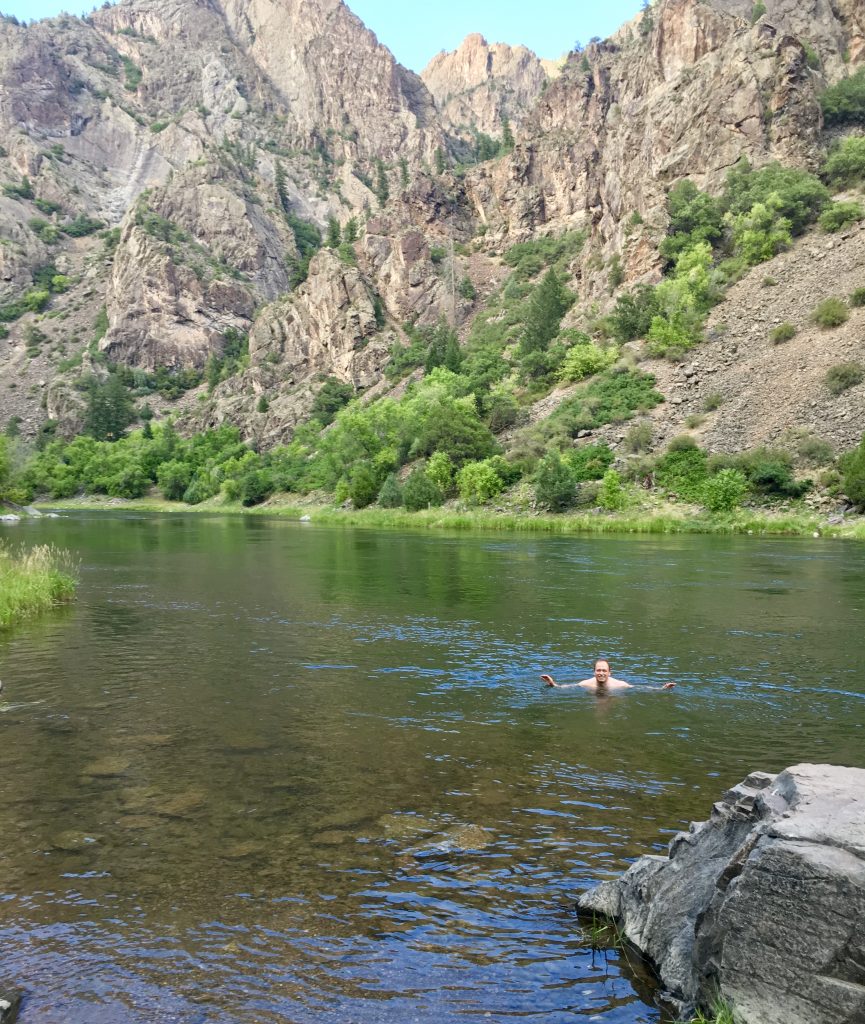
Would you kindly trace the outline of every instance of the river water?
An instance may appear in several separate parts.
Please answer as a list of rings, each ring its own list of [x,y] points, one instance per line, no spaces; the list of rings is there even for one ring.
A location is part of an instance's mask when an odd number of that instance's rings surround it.
[[[76,604],[0,635],[0,978],[28,989],[22,1024],[269,1024],[436,1024],[594,1020],[612,1024],[662,1021],[646,983],[613,953],[593,952],[574,915],[574,899],[584,887],[616,874],[643,852],[662,852],[670,837],[752,769],[776,770],[804,760],[865,766],[865,547],[841,542],[699,537],[546,538],[365,531],[255,518],[78,514],[7,528],[6,540],[65,546],[81,560],[81,586]],[[539,671],[569,682],[588,676],[596,654],[609,656],[615,675],[648,686],[676,680],[674,692],[635,691],[609,698],[541,688]]]

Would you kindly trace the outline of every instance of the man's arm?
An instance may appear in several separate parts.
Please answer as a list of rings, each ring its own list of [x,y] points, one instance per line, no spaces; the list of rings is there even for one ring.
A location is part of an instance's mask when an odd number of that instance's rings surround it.
[[[557,684],[549,674],[542,674],[540,677],[546,687],[563,688],[574,688],[582,685],[578,683],[570,684]]]

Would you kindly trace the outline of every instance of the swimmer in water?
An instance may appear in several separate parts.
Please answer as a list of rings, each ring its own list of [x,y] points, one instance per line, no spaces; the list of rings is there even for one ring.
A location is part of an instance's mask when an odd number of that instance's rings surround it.
[[[612,677],[609,662],[605,659],[598,659],[595,663],[593,677],[577,683],[567,684],[557,684],[550,675],[544,674],[540,677],[546,687],[560,688],[562,689],[579,687],[597,693],[605,693],[623,689],[634,688],[633,684]],[[674,688],[676,684],[672,681],[660,687],[646,687],[647,689],[666,690]]]

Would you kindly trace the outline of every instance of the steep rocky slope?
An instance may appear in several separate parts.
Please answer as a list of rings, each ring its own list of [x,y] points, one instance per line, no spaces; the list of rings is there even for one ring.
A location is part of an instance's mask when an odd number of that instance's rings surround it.
[[[472,34],[453,52],[443,51],[434,57],[421,73],[421,77],[433,96],[446,126],[453,132],[470,137],[472,128],[500,139],[505,119],[517,125],[525,119],[550,81],[548,70],[537,56],[525,47],[498,43],[490,44],[479,34]]]
[[[209,393],[192,392],[178,404],[154,398],[158,415],[180,410],[186,430],[231,421],[262,445],[284,440],[307,414],[323,377],[334,376],[358,389],[381,388],[382,370],[407,321],[433,325],[443,315],[464,331],[504,269],[499,256],[516,241],[580,227],[588,237],[569,283],[586,306],[611,303],[613,268],[625,283],[659,277],[658,243],[667,229],[665,195],[684,176],[715,189],[739,157],[813,168],[826,150],[817,93],[865,57],[861,4],[813,0],[803,8],[785,0],[766,0],[764,12],[737,0],[662,0],[611,37],[570,58],[552,83],[532,53],[470,36],[456,52],[435,59],[420,78],[402,68],[340,0],[126,0],[81,19],[65,16],[25,27],[0,20],[0,184],[0,305],[20,304],[0,345],[0,422],[16,415],[27,438],[50,416],[67,435],[79,429],[83,398],[75,382],[106,359],[146,372],[202,370],[236,336],[250,334],[249,364]],[[498,137],[503,114],[513,120],[514,152],[466,170],[435,169],[467,151],[459,135],[468,125]],[[730,399],[704,428],[708,443],[731,446],[761,436],[752,423],[758,403]],[[699,401],[666,363],[656,371],[671,400],[658,415],[658,437],[668,436]],[[304,221],[324,231],[329,221],[357,224],[357,242],[313,256],[305,283]],[[752,334],[742,282],[719,310],[741,354]],[[805,332],[770,354],[780,374],[792,380],[809,337]],[[845,444],[861,430],[858,407],[850,406],[849,423],[832,435]],[[718,362],[712,340],[695,358],[709,365]],[[792,418],[810,423],[809,405]]]

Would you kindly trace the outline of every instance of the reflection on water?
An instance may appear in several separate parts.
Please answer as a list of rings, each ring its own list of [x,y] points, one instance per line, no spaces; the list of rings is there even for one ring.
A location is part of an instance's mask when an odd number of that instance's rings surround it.
[[[433,1022],[590,1017],[612,1024],[659,1021],[645,984],[615,955],[591,951],[572,912],[576,893],[649,850],[662,851],[672,833],[753,768],[774,770],[803,759],[863,764],[865,552],[852,545],[709,538],[492,539],[320,529],[264,519],[81,516],[24,527],[18,537],[80,551],[84,579],[77,605],[0,638],[0,810],[5,826],[0,858],[2,974],[31,990],[22,1021],[129,1024],[141,1022]],[[543,669],[567,682],[586,676],[597,653],[610,657],[617,675],[641,683],[679,682],[673,693],[634,692],[602,701],[579,691],[544,691],[536,677]]]

